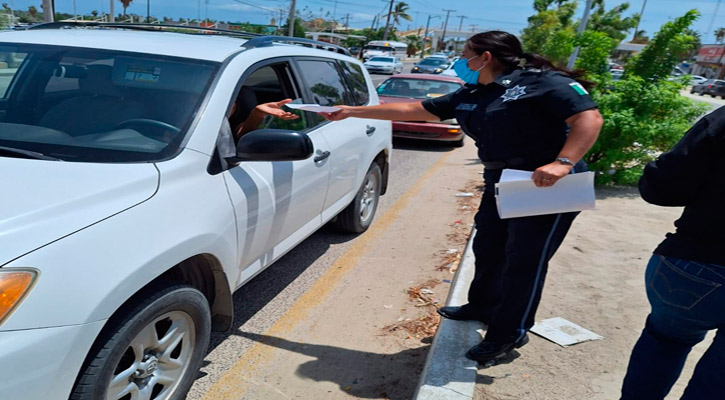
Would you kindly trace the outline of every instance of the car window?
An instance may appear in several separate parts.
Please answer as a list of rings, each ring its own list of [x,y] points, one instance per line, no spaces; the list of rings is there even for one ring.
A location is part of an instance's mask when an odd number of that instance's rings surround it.
[[[434,66],[441,65],[446,63],[446,60],[445,60],[441,58],[427,58],[429,59],[425,59],[420,62],[420,65],[430,65]]]
[[[219,67],[219,63],[181,58],[103,50],[45,45],[22,45],[0,45],[0,53],[26,53],[25,65],[16,76],[14,86],[22,96],[11,96],[5,117],[0,126],[0,146],[35,151],[67,161],[92,162],[144,162],[165,159],[177,153],[184,138]]]
[[[295,85],[289,81],[289,65],[286,61],[263,66],[250,73],[242,83],[232,100],[232,105],[228,114],[228,118],[232,131],[236,132],[243,127],[248,116],[257,105],[267,103],[280,101],[288,98],[295,99],[300,97]],[[250,129],[285,129],[299,131],[305,130],[308,126],[309,114],[301,111],[284,108],[284,110],[299,115],[300,119],[290,120],[284,120],[270,116],[265,117],[263,121],[256,127]]]
[[[380,62],[393,62],[393,60],[392,58],[384,57],[373,57],[369,60],[371,61]]]
[[[362,69],[359,65],[345,61],[340,63],[342,67],[343,73],[347,79],[348,84],[351,88],[354,99],[354,105],[366,105],[369,101],[369,95],[368,86]]]
[[[301,76],[306,82],[312,96],[312,101],[316,104],[324,106],[331,106],[345,104],[351,104],[350,94],[346,89],[341,76],[334,61],[300,60],[299,64]]]
[[[17,72],[28,53],[13,52],[11,51],[0,51],[0,98],[5,98],[8,94],[8,90]]]
[[[377,89],[377,93],[381,96],[423,99],[439,97],[457,90],[462,86],[460,83],[435,80],[418,79],[414,78],[409,79],[405,78],[390,78],[381,84]]]

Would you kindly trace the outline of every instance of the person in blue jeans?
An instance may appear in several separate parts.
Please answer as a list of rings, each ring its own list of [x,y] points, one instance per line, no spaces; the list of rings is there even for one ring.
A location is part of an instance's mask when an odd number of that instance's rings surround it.
[[[725,399],[725,106],[697,122],[673,149],[647,165],[639,184],[640,193],[647,202],[662,206],[685,206],[683,214],[675,223],[677,232],[667,234],[666,238],[655,250],[647,267],[645,277],[647,295],[651,306],[651,312],[646,321],[644,329],[633,349],[622,389],[622,400],[663,400],[679,376],[691,348],[704,339],[708,331],[717,330],[715,338],[699,361],[683,395],[683,400],[704,400]]]

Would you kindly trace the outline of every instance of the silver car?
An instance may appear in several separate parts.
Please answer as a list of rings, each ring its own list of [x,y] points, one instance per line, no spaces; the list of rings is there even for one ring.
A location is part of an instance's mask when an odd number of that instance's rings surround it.
[[[364,63],[365,68],[367,69],[369,73],[386,74],[391,74],[402,73],[403,69],[403,65],[398,57],[374,56]]]

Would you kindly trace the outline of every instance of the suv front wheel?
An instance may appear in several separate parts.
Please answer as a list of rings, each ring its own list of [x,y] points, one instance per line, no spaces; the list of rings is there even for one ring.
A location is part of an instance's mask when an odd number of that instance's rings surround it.
[[[184,399],[200,368],[209,340],[211,324],[211,315],[208,302],[205,296],[194,287],[183,285],[151,287],[135,298],[139,299],[120,311],[118,320],[111,319],[92,349],[70,397],[71,400],[99,399],[120,400],[134,399],[155,400],[179,400]]]
[[[375,214],[379,200],[382,184],[382,175],[381,170],[377,163],[373,163],[367,172],[362,184],[352,202],[335,218],[334,225],[340,230],[344,232],[355,233],[361,233],[367,230],[371,224]]]

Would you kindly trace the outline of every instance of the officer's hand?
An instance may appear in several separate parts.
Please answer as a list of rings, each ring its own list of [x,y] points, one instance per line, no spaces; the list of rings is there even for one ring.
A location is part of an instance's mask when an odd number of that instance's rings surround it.
[[[324,112],[320,113],[326,120],[333,121],[337,121],[345,119],[352,116],[352,109],[350,106],[338,105],[334,107],[342,109],[334,112]]]
[[[532,179],[537,187],[548,187],[553,185],[560,179],[569,174],[573,166],[568,165],[555,161],[555,162],[542,166],[535,170],[532,176]]]

